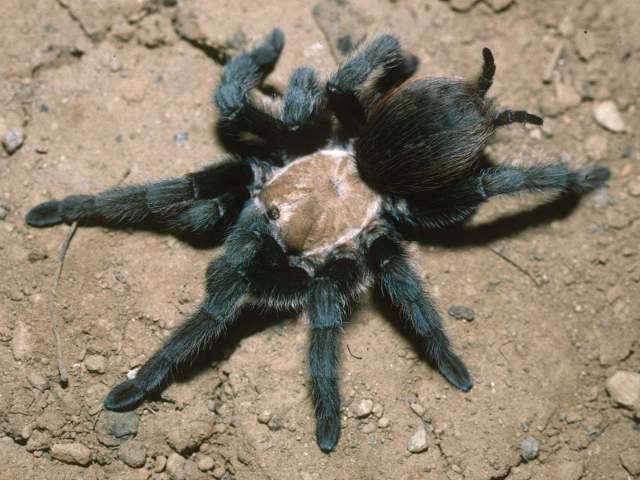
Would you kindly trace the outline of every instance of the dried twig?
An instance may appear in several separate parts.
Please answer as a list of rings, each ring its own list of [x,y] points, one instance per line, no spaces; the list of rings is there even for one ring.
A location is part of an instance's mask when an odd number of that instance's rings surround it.
[[[531,279],[535,286],[539,288],[541,284],[537,278],[533,274],[506,255],[492,247],[488,246],[487,248],[492,252],[524,274]]]
[[[362,358],[364,357],[358,356],[352,353],[348,344],[346,344],[347,349],[349,354],[354,358],[360,360],[364,359]]]
[[[66,369],[64,365],[62,349],[62,342],[59,330],[58,318],[55,312],[55,302],[57,294],[57,288],[61,275],[65,257],[71,241],[77,229],[77,222],[73,222],[61,245],[57,260],[58,260],[58,267],[54,279],[53,285],[50,291],[48,306],[48,311],[54,335],[56,346],[57,361],[59,373],[59,383],[65,388],[68,383],[68,377]]]
[[[61,245],[58,256],[58,267],[54,278],[53,285],[50,291],[48,305],[48,312],[56,344],[56,352],[59,375],[59,384],[65,388],[68,384],[68,377],[63,358],[62,343],[59,328],[58,317],[55,312],[55,302],[57,295],[57,290],[63,267],[66,254],[72,239],[76,232],[78,225],[77,221],[74,221],[71,226]],[[115,186],[119,186],[130,175],[130,169],[127,169]]]

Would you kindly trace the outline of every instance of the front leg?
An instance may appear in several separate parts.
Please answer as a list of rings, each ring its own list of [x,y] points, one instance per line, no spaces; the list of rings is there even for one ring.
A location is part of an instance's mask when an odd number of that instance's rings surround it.
[[[47,227],[63,223],[71,223],[76,221],[82,224],[122,227],[132,227],[158,224],[172,231],[191,233],[202,233],[213,230],[220,221],[237,213],[249,195],[248,188],[253,181],[254,175],[251,165],[243,160],[226,161],[180,178],[143,185],[110,189],[96,195],[73,195],[64,199],[45,202],[31,209],[26,216],[27,225],[38,227]]]
[[[539,193],[547,191],[556,191],[566,195],[582,195],[603,186],[610,176],[609,169],[603,166],[590,166],[575,170],[569,169],[566,165],[558,163],[539,167],[520,168],[499,166],[482,170],[477,174],[447,187],[440,191],[397,199],[387,212],[400,225],[429,229],[443,228],[460,222],[468,218],[483,203],[498,195],[515,195],[523,193]]]

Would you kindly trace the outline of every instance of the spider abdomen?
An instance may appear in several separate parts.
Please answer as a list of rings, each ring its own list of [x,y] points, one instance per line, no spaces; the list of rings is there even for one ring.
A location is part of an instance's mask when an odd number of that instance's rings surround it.
[[[312,255],[323,255],[336,246],[348,243],[356,238],[359,233],[375,219],[380,207],[381,197],[359,178],[353,155],[343,150],[324,150],[301,158],[276,172],[257,197],[275,223],[288,250],[305,256]]]

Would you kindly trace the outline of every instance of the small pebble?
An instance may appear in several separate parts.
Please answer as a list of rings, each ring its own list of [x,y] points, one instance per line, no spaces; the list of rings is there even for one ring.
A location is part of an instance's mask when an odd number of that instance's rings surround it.
[[[630,196],[635,197],[640,197],[640,176],[639,176],[629,182],[627,186],[627,191]]]
[[[593,115],[595,119],[600,125],[606,129],[617,133],[626,131],[626,127],[617,107],[614,101],[607,101],[595,104],[593,108]]]
[[[407,446],[408,451],[415,454],[423,452],[428,449],[427,438],[427,433],[424,427],[421,425],[416,431],[410,439]]]
[[[356,409],[355,414],[357,418],[364,418],[368,416],[372,413],[373,407],[373,401],[369,399],[364,399],[357,405]]]
[[[264,410],[258,415],[257,419],[259,423],[264,424],[268,424],[270,420],[271,420],[273,416],[272,412],[268,410]]]
[[[49,388],[49,383],[43,376],[36,372],[30,372],[27,376],[28,381],[32,386],[38,390],[43,391]]]
[[[378,427],[382,429],[387,428],[388,428],[390,424],[390,420],[386,417],[383,417],[379,419],[377,423]]]
[[[217,479],[220,479],[225,475],[226,471],[225,467],[223,466],[219,466],[215,468],[212,473],[213,477]]]
[[[134,440],[127,442],[119,447],[118,457],[127,465],[133,468],[140,468],[144,466],[146,462],[146,449],[144,443]]]
[[[606,380],[606,387],[609,394],[615,402],[624,407],[636,410],[640,410],[640,374],[634,372],[624,371],[618,371]]]
[[[89,355],[85,358],[84,363],[89,372],[103,374],[106,370],[106,358],[101,355]]]
[[[463,319],[469,321],[473,321],[475,318],[475,313],[471,308],[463,306],[457,305],[452,305],[448,310],[448,314],[452,317],[458,320],[462,320]]]
[[[155,458],[154,467],[154,472],[159,473],[163,472],[165,470],[167,462],[167,457],[163,455],[160,455]]]
[[[186,460],[180,455],[176,453],[171,453],[166,462],[166,471],[169,476],[170,480],[184,480],[184,468]]]
[[[373,415],[377,418],[381,418],[383,416],[384,412],[384,407],[379,403],[375,403],[372,410]]]
[[[2,136],[2,144],[6,152],[11,155],[21,148],[24,143],[25,136],[22,130],[18,128],[8,128]]]
[[[176,133],[173,138],[173,143],[177,145],[182,145],[184,144],[188,141],[189,137],[189,133],[187,132],[179,132],[181,133]]]
[[[201,471],[205,471],[212,470],[215,466],[215,464],[214,459],[208,456],[202,456],[198,461],[197,463],[198,467]]]
[[[82,466],[87,466],[91,461],[91,450],[82,444],[78,443],[67,443],[63,444],[55,444],[51,446],[50,452],[52,457],[63,462],[71,464],[76,464]]]
[[[539,451],[539,443],[534,437],[528,436],[522,440],[520,447],[520,453],[522,458],[526,461],[530,461],[538,457]]]

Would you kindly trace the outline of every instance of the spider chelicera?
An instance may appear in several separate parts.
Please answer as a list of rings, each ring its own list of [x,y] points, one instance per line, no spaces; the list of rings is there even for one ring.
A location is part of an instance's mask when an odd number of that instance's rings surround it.
[[[264,309],[303,311],[308,319],[310,334],[308,361],[311,391],[316,415],[316,438],[321,451],[330,452],[338,440],[340,429],[340,401],[338,383],[338,363],[343,322],[362,293],[371,285],[412,336],[419,338],[423,357],[459,390],[468,391],[472,386],[471,374],[452,350],[436,309],[424,291],[419,278],[404,256],[401,231],[444,228],[467,219],[482,203],[497,195],[552,190],[579,195],[601,186],[609,177],[609,169],[596,165],[573,170],[561,163],[525,168],[481,166],[478,157],[497,127],[515,122],[542,123],[540,118],[523,111],[497,111],[486,95],[496,70],[491,50],[484,48],[481,74],[468,81],[457,78],[410,79],[417,69],[417,58],[403,51],[395,36],[381,35],[357,49],[324,85],[310,68],[295,69],[282,96],[260,99],[255,93],[275,64],[285,43],[282,31],[276,28],[261,45],[228,61],[213,97],[220,113],[217,132],[230,155],[220,163],[176,179],[108,190],[96,195],[76,195],[39,204],[27,213],[26,222],[33,227],[47,227],[65,222],[122,227],[150,227],[208,240],[225,238],[225,253],[211,262],[206,273],[206,295],[201,305],[140,368],[135,377],[116,386],[104,400],[107,410],[129,410],[166,385],[172,373],[189,365],[198,351],[211,346],[245,309],[256,305]]]

